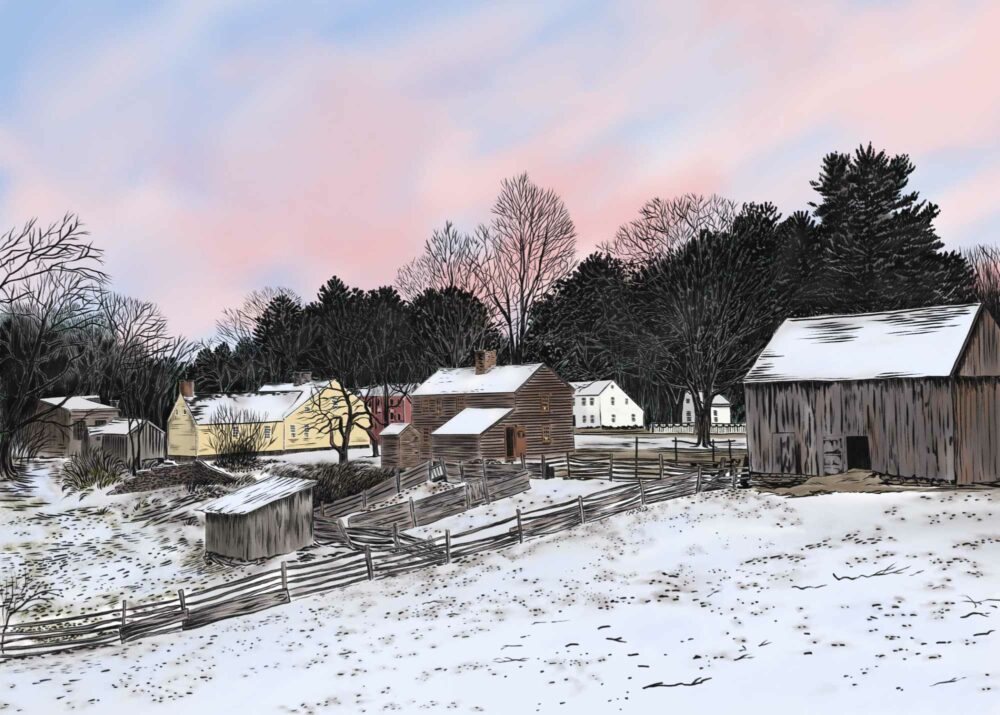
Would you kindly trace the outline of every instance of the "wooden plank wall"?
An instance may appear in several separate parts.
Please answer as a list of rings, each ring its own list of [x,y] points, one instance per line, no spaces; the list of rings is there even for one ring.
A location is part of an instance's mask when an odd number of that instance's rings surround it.
[[[313,516],[312,489],[307,489],[290,496],[265,505],[245,515],[229,515],[206,513],[205,538],[206,551],[228,557],[246,560],[254,560],[293,552],[313,542]]]
[[[748,446],[752,470],[764,473],[797,473],[816,475],[844,466],[844,436],[868,436],[873,471],[900,476],[955,480],[954,426],[951,382],[947,379],[893,379],[889,380],[825,383],[774,383],[746,385]],[[797,472],[780,453],[781,441],[790,439],[797,453]]]
[[[524,426],[526,433],[526,450],[528,455],[537,455],[575,450],[573,414],[574,389],[566,383],[550,368],[543,366],[528,380],[516,394],[514,413],[505,418],[505,422]],[[542,439],[542,427],[547,427],[551,439],[547,443]],[[543,410],[543,399],[548,396],[548,411]]]
[[[1000,481],[1000,379],[958,379],[955,388],[956,454],[956,480],[958,484],[986,483]]]
[[[957,374],[961,377],[991,377],[1000,376],[1000,328],[986,309],[981,309],[962,356]]]
[[[420,459],[425,462],[431,458],[432,446],[431,433],[466,407],[514,407],[515,398],[513,393],[497,394],[481,394],[471,393],[462,395],[412,396],[413,424],[420,436]],[[441,404],[441,414],[437,414],[436,405],[439,400]]]

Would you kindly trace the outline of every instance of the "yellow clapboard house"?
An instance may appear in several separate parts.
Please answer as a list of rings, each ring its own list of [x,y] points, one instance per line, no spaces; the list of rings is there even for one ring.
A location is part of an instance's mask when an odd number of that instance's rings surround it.
[[[258,430],[263,439],[262,453],[329,449],[341,445],[340,434],[328,424],[348,412],[342,388],[336,380],[312,380],[308,373],[297,373],[292,383],[267,385],[251,393],[196,395],[194,381],[182,381],[177,399],[169,417],[167,428],[167,456],[173,458],[200,458],[216,456],[220,430]],[[353,411],[361,414],[350,434],[350,447],[370,447],[370,440],[365,428],[369,420],[363,401],[354,394],[349,394]]]

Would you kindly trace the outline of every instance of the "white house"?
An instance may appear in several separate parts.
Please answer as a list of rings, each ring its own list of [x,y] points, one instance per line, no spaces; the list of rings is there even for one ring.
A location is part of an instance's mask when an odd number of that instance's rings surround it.
[[[712,403],[712,408],[711,423],[726,424],[731,423],[731,406],[729,401],[724,397],[720,395],[716,395]],[[695,414],[692,396],[690,392],[685,392],[682,410],[682,423],[693,423]]]
[[[641,428],[644,424],[644,410],[622,390],[614,381],[606,380],[600,381],[571,382],[575,394],[573,403],[574,425],[579,428],[620,427],[630,427]]]

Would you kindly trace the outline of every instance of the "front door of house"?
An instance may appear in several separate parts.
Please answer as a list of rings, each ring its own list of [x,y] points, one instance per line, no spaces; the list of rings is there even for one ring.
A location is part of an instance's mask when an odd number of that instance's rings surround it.
[[[506,426],[505,432],[506,454],[507,459],[512,460],[519,459],[526,455],[526,432],[523,426],[517,425]]]

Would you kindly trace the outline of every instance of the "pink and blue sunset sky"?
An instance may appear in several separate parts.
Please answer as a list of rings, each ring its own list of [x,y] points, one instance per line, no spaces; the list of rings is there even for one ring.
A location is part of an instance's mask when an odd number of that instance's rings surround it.
[[[391,282],[400,264],[417,254],[431,231],[449,218],[468,231],[487,217],[501,179],[523,171],[562,195],[577,225],[581,257],[633,215],[646,199],[692,191],[721,193],[739,201],[774,201],[785,214],[806,207],[822,155],[868,143],[915,160],[913,187],[942,208],[937,230],[950,248],[997,241],[1000,236],[1000,2],[923,2],[487,3],[138,2],[0,2],[0,223],[4,230],[34,216],[50,222],[69,210],[78,213],[105,254],[117,290],[160,303],[175,330],[194,338],[208,335],[218,314],[256,286],[286,285],[308,298],[332,274],[364,288]]]

